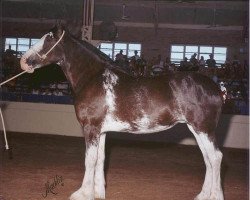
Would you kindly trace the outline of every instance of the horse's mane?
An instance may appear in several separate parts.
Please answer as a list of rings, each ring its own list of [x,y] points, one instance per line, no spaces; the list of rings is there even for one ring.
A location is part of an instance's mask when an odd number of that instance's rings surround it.
[[[112,70],[117,70],[128,75],[133,76],[133,74],[117,65],[113,60],[99,49],[91,44],[92,43],[86,42],[88,41],[81,40],[75,37],[68,32],[70,34],[68,34],[72,39],[90,52],[94,54],[95,57],[99,59],[100,62],[104,63],[104,66]]]

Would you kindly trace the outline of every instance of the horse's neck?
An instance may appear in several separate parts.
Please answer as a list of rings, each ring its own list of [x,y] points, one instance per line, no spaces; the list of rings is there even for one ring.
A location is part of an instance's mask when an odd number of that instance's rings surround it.
[[[92,52],[84,47],[74,39],[73,38],[69,38],[69,39],[65,44],[65,57],[63,62],[61,65],[62,69],[71,85],[74,92],[76,93],[90,81],[95,77],[100,74],[103,69],[104,69],[104,65],[98,60]]]

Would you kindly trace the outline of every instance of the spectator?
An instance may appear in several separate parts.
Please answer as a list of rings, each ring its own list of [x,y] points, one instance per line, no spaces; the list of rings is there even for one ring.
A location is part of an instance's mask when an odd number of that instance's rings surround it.
[[[205,61],[203,56],[201,56],[201,57],[198,63],[199,63],[199,66],[203,68],[204,66],[205,68],[206,61]]]
[[[157,58],[157,63],[156,64],[163,68],[164,64],[164,60],[163,62],[161,55],[159,54]]]
[[[135,49],[134,54],[130,59],[130,61],[129,65],[131,73],[135,75],[136,76],[140,75],[138,63],[138,61],[140,58],[138,54],[138,51],[136,50]]]
[[[172,71],[175,69],[172,69],[171,62],[169,57],[166,57],[164,65],[165,70],[172,70]]]
[[[127,56],[123,54],[123,50],[119,50],[121,51],[117,54],[116,53],[115,60],[115,61],[117,64],[118,65],[125,69],[127,71],[129,71],[128,66],[129,68],[128,63],[128,61]]]
[[[224,64],[224,69],[225,67],[224,73],[224,77],[225,79],[229,79],[230,77],[230,75],[231,71],[230,73],[231,68],[231,64],[229,59],[227,58]]]
[[[123,50],[119,50],[121,51],[117,54],[116,53],[115,60],[115,61],[120,62],[120,61],[124,62],[125,60],[125,55],[123,54]]]
[[[164,63],[162,59],[160,53],[157,58],[156,62],[152,67],[152,69],[153,75],[157,75],[161,74],[164,70]]]
[[[215,68],[216,66],[216,60],[215,62],[213,54],[210,54],[209,56],[210,58],[206,60],[206,63],[209,68]]]
[[[195,53],[191,56],[190,61],[189,70],[192,71],[198,71],[199,70],[199,66],[198,61],[196,58],[197,54]]]
[[[198,64],[198,60],[196,58],[197,54],[195,52],[191,57],[190,59],[190,63],[194,66],[196,66]]]
[[[138,52],[136,49],[134,52],[134,56],[131,57],[131,61],[133,59],[136,61],[140,59],[140,55],[139,57]]]
[[[188,70],[189,66],[189,63],[187,57],[185,57],[183,61],[180,62],[180,70],[183,71],[184,71]]]
[[[39,90],[35,88],[36,89],[33,89],[31,93],[37,95],[39,94]]]
[[[52,93],[49,88],[46,88],[44,92],[43,91],[42,95],[52,95]]]
[[[53,95],[58,96],[63,96],[63,94],[59,89],[55,89],[55,92],[54,90]]]
[[[145,76],[146,72],[147,68],[146,70],[147,64],[147,63],[145,59],[144,60],[144,55],[142,54],[140,59],[136,62],[138,62],[139,73],[141,76]]]

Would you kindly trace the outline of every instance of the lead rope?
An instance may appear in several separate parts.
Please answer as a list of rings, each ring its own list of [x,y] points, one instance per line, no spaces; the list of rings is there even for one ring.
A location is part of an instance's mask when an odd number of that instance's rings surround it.
[[[0,114],[3,127],[4,136],[5,142],[5,149],[8,150],[9,150],[9,147],[7,137],[5,125],[2,112],[2,110],[0,107]]]
[[[4,136],[5,142],[5,146],[6,150],[9,150],[9,148],[7,136],[5,124],[3,116],[1,106],[0,109],[0,114],[3,127]],[[0,84],[0,89],[1,87],[1,86],[14,79],[18,77],[27,72],[29,71],[26,71],[28,70],[24,71],[20,73],[5,81],[1,83]],[[32,68],[35,69],[37,68]]]
[[[3,116],[1,106],[0,108],[0,114],[3,128],[5,143],[5,149],[8,150],[9,150],[9,148],[7,136],[5,124]],[[0,82],[0,87],[10,81],[18,77],[27,72],[28,71],[24,71],[7,80],[1,83]]]

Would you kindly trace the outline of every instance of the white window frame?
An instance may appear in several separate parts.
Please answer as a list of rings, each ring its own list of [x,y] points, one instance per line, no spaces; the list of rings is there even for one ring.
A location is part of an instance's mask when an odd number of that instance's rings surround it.
[[[17,53],[13,55],[17,55],[15,56],[19,57],[23,54],[24,54],[26,50],[24,51],[18,51],[20,46],[27,46],[27,50],[39,40],[39,38],[29,38],[21,37],[23,38],[11,37],[6,37],[4,43],[5,43],[5,47],[4,50],[6,51],[9,47],[9,45],[11,45],[11,49]],[[28,40],[28,44],[27,45],[23,44],[20,44],[21,39],[22,40]],[[15,42],[11,44],[8,44],[7,40],[9,39],[11,39],[15,40]]]
[[[133,53],[135,49],[136,51],[137,49],[139,57],[141,55],[141,45],[142,47],[141,43],[133,42],[128,43],[122,42],[102,42],[98,47],[104,54],[105,52],[105,50],[112,52],[110,55],[108,55],[110,58],[114,60],[117,53],[119,53],[120,50],[123,50],[123,54],[125,55],[129,55],[129,51],[133,51]],[[108,48],[102,48],[102,44],[110,44],[112,45],[110,49]],[[115,48],[116,44],[124,44],[125,46],[125,48]],[[132,49],[129,47],[131,45],[139,45],[140,47],[140,48]]]
[[[214,58],[216,61],[216,65],[219,66],[224,63],[227,57],[227,52],[228,48],[225,46],[221,46],[215,45],[217,46],[209,45],[201,45],[185,44],[187,45],[181,44],[172,44],[170,48],[170,56],[171,62],[172,62],[178,65],[181,63],[177,61],[173,61],[172,57],[172,53],[182,53],[182,59],[183,61],[187,52],[186,51],[186,47],[191,46],[199,47],[197,52],[190,52],[193,53],[197,53],[197,58],[200,59],[200,56],[205,54],[206,55],[212,54],[216,57],[216,55],[221,55],[219,54],[225,55],[225,60],[217,60]],[[212,51],[208,53],[202,52],[200,50],[201,47],[211,47],[212,49]],[[174,45],[175,46],[183,47],[183,52],[178,52],[172,51]],[[226,53],[215,53],[215,49],[218,48],[226,48]],[[189,57],[188,60],[190,59]],[[205,59],[206,61],[206,58]]]

